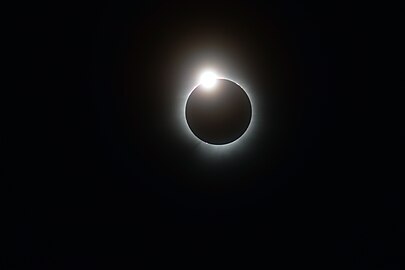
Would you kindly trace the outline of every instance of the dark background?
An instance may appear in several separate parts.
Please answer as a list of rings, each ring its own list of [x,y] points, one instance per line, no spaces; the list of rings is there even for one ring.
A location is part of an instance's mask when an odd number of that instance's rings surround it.
[[[151,3],[77,5],[73,4],[33,5],[22,8],[15,22],[15,68],[22,71],[15,81],[18,91],[17,103],[7,113],[12,133],[5,141],[6,192],[11,195],[5,205],[11,215],[11,243],[2,262],[6,269],[23,268],[48,269],[81,269],[139,267],[145,263],[152,265],[184,264],[190,268],[219,261],[229,264],[263,264],[269,267],[314,267],[346,269],[400,269],[399,258],[404,226],[400,219],[402,143],[394,143],[403,130],[396,106],[385,103],[387,96],[378,81],[382,74],[376,71],[384,39],[385,28],[381,25],[382,11],[378,8],[357,4],[280,1],[230,3],[210,2],[168,3],[155,1]],[[258,136],[247,151],[214,163],[194,150],[194,146],[182,141],[172,127],[174,80],[179,77],[166,60],[177,57],[184,36],[196,47],[205,42],[228,49],[252,64],[244,67],[263,106]]]

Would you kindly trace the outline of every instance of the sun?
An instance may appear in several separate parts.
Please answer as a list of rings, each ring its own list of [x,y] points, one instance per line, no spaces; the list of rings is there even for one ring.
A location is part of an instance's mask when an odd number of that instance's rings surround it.
[[[204,86],[204,88],[208,90],[209,89],[213,89],[213,88],[216,84],[218,76],[217,78],[217,76],[214,72],[210,71],[206,71],[201,74],[199,83]]]
[[[251,151],[253,145],[254,139],[257,135],[258,122],[256,117],[258,109],[257,103],[257,99],[247,80],[236,77],[232,72],[227,70],[224,72],[223,70],[215,68],[199,68],[199,72],[196,74],[189,73],[189,78],[186,85],[180,87],[181,91],[179,91],[179,106],[177,111],[176,109],[176,118],[181,125],[181,135],[184,140],[195,146],[195,151],[200,152],[204,158],[208,157],[214,161],[225,156],[232,155],[246,151]],[[211,144],[201,140],[193,133],[188,124],[186,114],[187,102],[194,89],[199,87],[207,93],[207,97],[211,96],[211,92],[215,92],[220,90],[220,84],[221,80],[228,80],[233,82],[240,86],[246,93],[251,103],[251,108],[252,112],[249,127],[238,139],[226,144]],[[189,70],[193,70],[192,68],[188,68]]]

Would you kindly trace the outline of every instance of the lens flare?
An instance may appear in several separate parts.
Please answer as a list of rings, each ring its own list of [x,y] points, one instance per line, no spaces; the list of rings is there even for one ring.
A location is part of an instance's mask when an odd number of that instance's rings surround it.
[[[217,77],[215,73],[211,71],[207,71],[203,73],[200,78],[200,84],[204,86],[205,89],[214,89],[212,88],[216,85],[217,79]]]

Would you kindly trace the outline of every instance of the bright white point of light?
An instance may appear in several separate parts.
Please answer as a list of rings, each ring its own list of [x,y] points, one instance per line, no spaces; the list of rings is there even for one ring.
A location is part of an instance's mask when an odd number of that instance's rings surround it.
[[[214,87],[216,83],[217,79],[217,76],[213,73],[214,72],[208,71],[202,74],[200,78],[200,84],[202,84],[205,88],[210,89]]]

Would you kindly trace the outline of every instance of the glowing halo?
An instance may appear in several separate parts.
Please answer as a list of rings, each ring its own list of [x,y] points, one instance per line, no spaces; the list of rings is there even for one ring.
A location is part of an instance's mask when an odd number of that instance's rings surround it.
[[[255,97],[250,90],[247,83],[235,80],[224,74],[216,73],[216,80],[221,79],[229,80],[240,86],[246,93],[251,103],[252,111],[251,120],[248,128],[239,138],[234,141],[227,144],[219,145],[210,144],[203,141],[196,137],[188,126],[185,113],[186,113],[186,104],[190,95],[195,88],[201,84],[201,75],[199,80],[195,81],[191,86],[186,88],[181,96],[181,112],[178,116],[182,119],[179,119],[181,123],[184,137],[200,152],[202,152],[204,156],[217,157],[232,155],[236,152],[242,152],[245,150],[250,149],[255,134],[257,130],[257,103]]]

